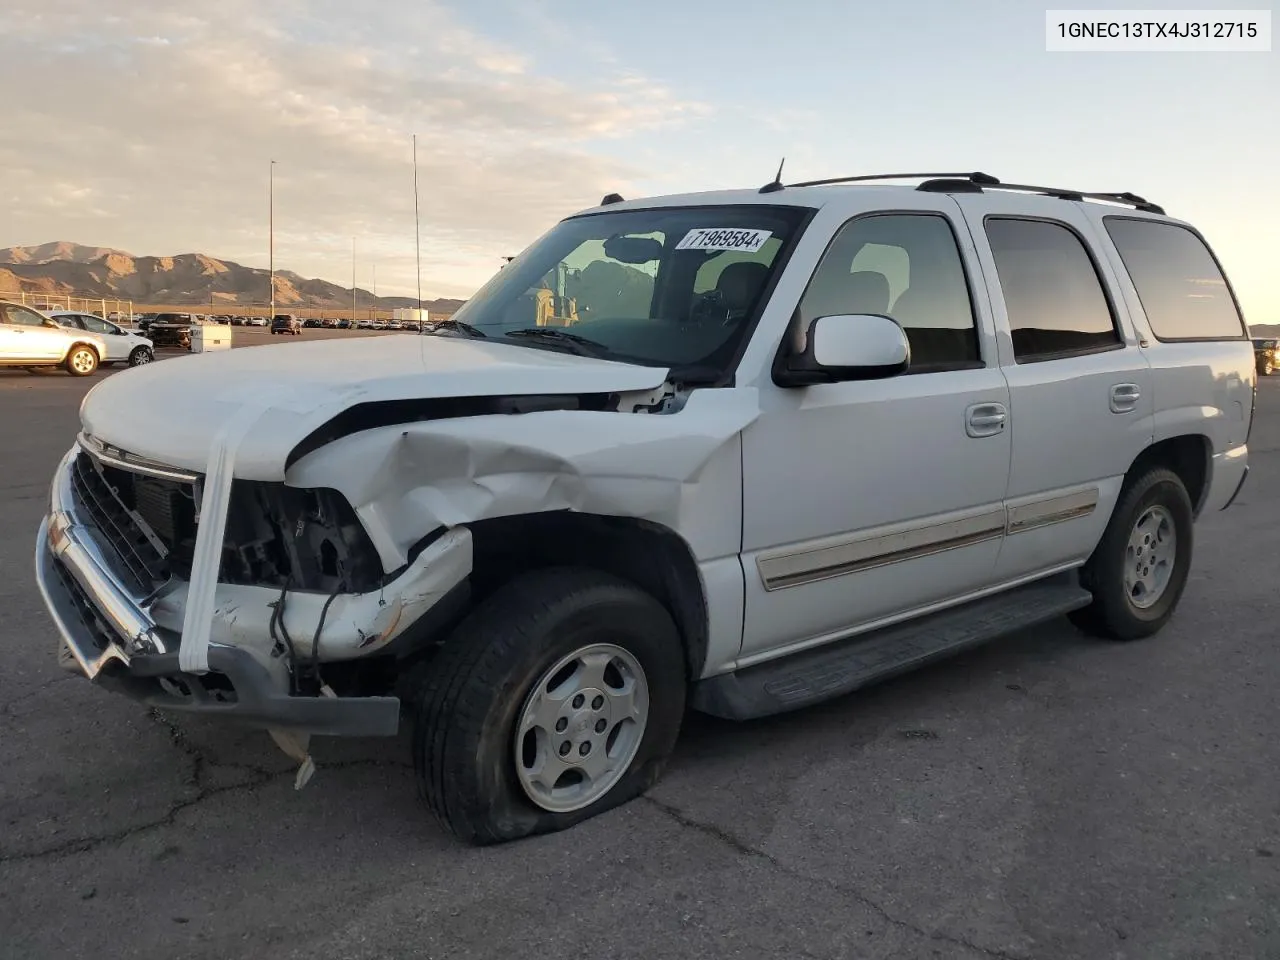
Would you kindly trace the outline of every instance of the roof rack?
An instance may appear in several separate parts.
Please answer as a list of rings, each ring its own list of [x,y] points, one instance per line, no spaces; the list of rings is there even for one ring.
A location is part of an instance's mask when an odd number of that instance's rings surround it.
[[[1167,214],[1163,208],[1131,192],[1094,192],[1048,187],[1005,183],[993,176],[980,172],[940,173],[902,173],[862,175],[832,178],[786,184],[780,183],[780,177],[760,188],[759,193],[774,192],[788,188],[805,187],[873,181],[903,179],[923,179],[914,189],[925,192],[948,193],[981,193],[988,189],[1028,193],[1075,201],[1096,200],[1131,206],[1135,209],[1160,215]]]
[[[983,193],[984,188],[1036,194],[1071,201],[1096,200],[1126,205],[1141,211],[1162,215],[1166,213],[1163,208],[1132,192],[1095,192],[1049,187],[1004,183],[991,178],[991,182],[961,175],[947,175],[943,178],[927,180],[916,187],[918,191],[945,193]]]
[[[761,193],[773,192],[790,187],[794,188],[882,180],[908,179],[959,178],[967,182],[994,185],[1000,183],[998,179],[981,172],[943,173],[898,173],[849,176],[784,184],[780,182],[781,169],[774,181],[760,188]]]

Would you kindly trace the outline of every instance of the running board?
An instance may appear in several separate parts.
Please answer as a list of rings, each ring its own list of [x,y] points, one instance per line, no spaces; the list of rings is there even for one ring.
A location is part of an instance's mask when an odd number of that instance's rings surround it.
[[[733,720],[745,720],[799,709],[833,698],[1022,629],[1054,619],[1092,603],[1092,595],[1080,586],[1075,570],[949,609],[701,681],[694,686],[691,706],[698,711]]]

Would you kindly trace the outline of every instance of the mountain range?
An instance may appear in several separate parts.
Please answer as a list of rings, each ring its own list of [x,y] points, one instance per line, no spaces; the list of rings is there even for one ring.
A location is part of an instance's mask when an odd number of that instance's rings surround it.
[[[21,293],[126,300],[139,304],[189,305],[215,308],[219,304],[233,306],[264,303],[269,299],[269,271],[196,253],[167,256],[137,256],[120,250],[61,241],[32,246],[0,248],[0,299]],[[276,270],[276,304],[286,307],[341,308],[351,305],[352,289],[318,279],[307,279],[289,270]],[[417,306],[416,298],[376,297],[362,289],[356,290],[362,306],[386,309]],[[464,301],[453,299],[424,300],[423,307],[434,313],[452,314]]]

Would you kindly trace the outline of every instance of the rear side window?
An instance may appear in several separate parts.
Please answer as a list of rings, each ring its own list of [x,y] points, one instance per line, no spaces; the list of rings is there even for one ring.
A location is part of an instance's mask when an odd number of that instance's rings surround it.
[[[1160,341],[1236,339],[1247,336],[1242,319],[1223,274],[1205,243],[1193,231],[1176,224],[1131,218],[1105,217],[1104,224],[1134,285],[1154,335]]]
[[[1122,345],[1110,305],[1092,259],[1080,238],[1067,226],[1046,221],[993,217],[986,219],[985,228],[994,259],[1010,325],[1016,362],[1041,361],[1112,349]]]

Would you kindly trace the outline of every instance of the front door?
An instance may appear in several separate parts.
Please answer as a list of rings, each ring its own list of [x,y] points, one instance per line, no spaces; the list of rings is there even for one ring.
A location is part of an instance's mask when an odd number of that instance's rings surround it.
[[[8,361],[30,360],[35,361],[45,361],[61,359],[67,348],[67,336],[58,329],[48,326],[43,316],[28,308],[11,304],[0,304],[1,319],[6,329],[4,336],[4,358]]]
[[[992,291],[998,325],[1009,334],[1001,339],[1001,357],[1009,387],[1013,448],[1008,490],[1009,533],[997,567],[1002,579],[1044,572],[1087,560],[1109,519],[1128,467],[1153,439],[1153,406],[1151,370],[1135,333],[1116,308],[1116,285],[1108,263],[1092,254],[1085,239],[1094,237],[1094,228],[1076,202],[1060,201],[1052,219],[1045,219],[1045,199],[998,193],[956,195],[976,240],[980,259]]]
[[[740,666],[787,647],[819,643],[977,591],[992,582],[1005,528],[1004,497],[1010,460],[1009,393],[998,362],[987,296],[970,278],[980,276],[971,239],[957,214],[940,208],[949,201],[921,196],[919,211],[858,216],[843,225],[824,255],[799,304],[797,330],[806,330],[816,316],[885,313],[905,327],[913,351],[910,370],[897,378],[783,389],[769,384],[761,390],[762,415],[743,432],[745,619]]]

